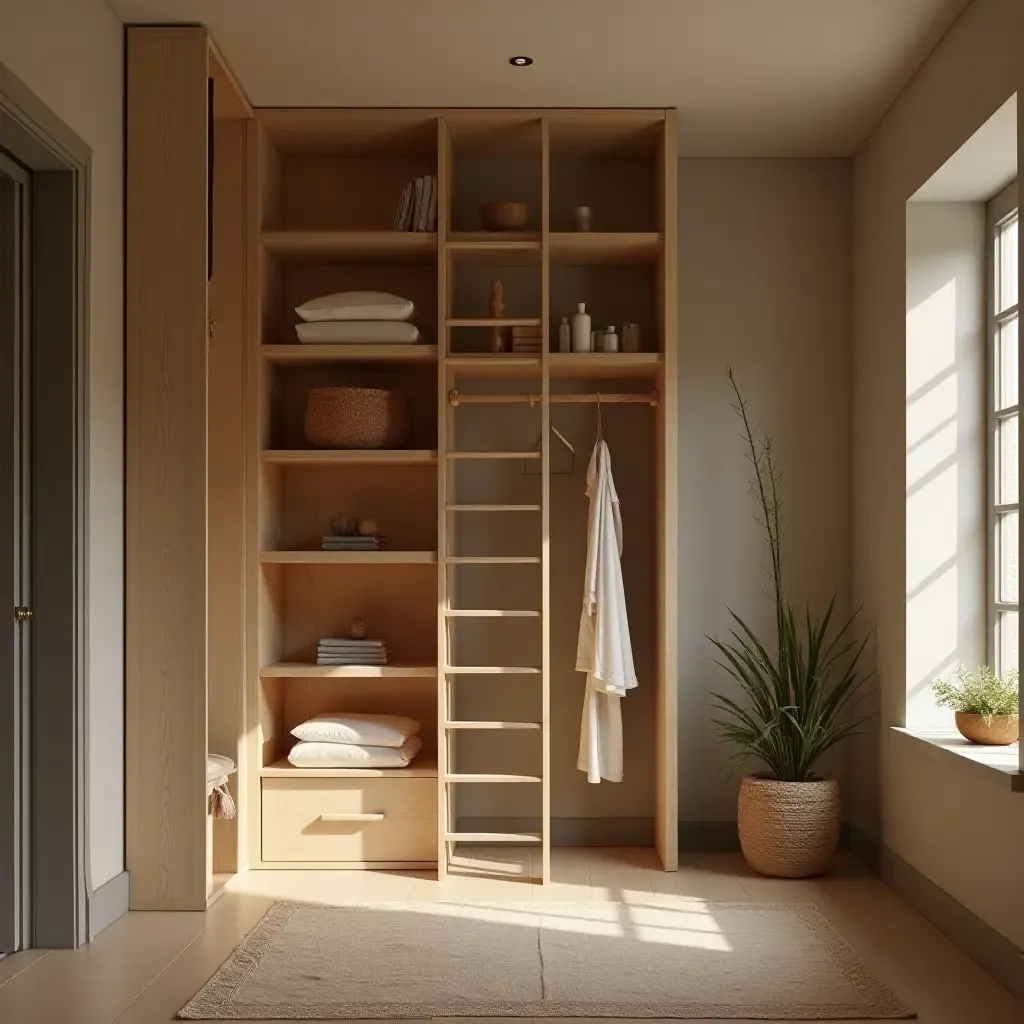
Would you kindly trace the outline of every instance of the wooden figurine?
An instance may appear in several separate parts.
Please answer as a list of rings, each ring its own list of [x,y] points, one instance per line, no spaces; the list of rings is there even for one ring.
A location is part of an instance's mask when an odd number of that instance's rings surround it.
[[[491,318],[498,319],[502,317],[505,309],[503,289],[503,285],[501,279],[492,279],[490,286],[490,293],[489,314]],[[505,329],[501,327],[494,327],[492,338],[492,352],[501,353],[507,351],[505,335]]]

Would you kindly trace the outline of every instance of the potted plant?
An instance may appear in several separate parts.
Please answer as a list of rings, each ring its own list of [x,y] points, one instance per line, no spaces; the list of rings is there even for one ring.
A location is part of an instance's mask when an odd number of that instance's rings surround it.
[[[731,608],[734,627],[728,640],[709,637],[720,657],[716,661],[738,684],[748,700],[743,704],[724,694],[712,694],[718,717],[713,721],[720,734],[738,747],[733,757],[741,764],[752,758],[760,760],[767,770],[743,778],[738,797],[738,825],[741,848],[749,865],[758,873],[778,877],[807,877],[823,873],[839,842],[840,800],[837,780],[817,776],[813,770],[821,755],[857,729],[869,716],[855,713],[867,678],[857,669],[867,638],[858,641],[850,637],[855,615],[830,633],[835,597],[820,617],[807,610],[800,626],[784,588],[780,480],[771,437],[751,426],[745,399],[731,368],[726,375],[736,400],[733,407],[743,423],[748,456],[755,470],[751,490],[756,498],[770,558],[768,571],[775,614],[775,636],[766,645]]]
[[[969,673],[961,664],[950,679],[934,681],[933,686],[937,706],[954,709],[956,727],[962,736],[972,743],[987,745],[1009,745],[1019,740],[1019,695],[1018,670],[1012,669],[1003,680],[984,665]]]

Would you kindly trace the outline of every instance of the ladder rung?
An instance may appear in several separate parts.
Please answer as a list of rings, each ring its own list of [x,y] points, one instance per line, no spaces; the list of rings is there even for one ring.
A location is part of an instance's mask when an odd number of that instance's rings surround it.
[[[507,667],[485,666],[448,666],[444,671],[448,674],[480,675],[497,674],[540,674],[543,670],[538,667]]]
[[[446,556],[444,560],[446,564],[540,564],[541,560],[540,556]]]
[[[541,458],[541,452],[536,450],[526,451],[472,451],[446,452],[446,458],[456,460],[481,460],[504,459],[514,460],[537,459]]]
[[[493,504],[450,504],[445,506],[445,510],[449,512],[539,512],[543,507],[539,504],[511,504],[507,505]]]
[[[538,722],[479,721],[453,721],[445,723],[445,728],[449,730],[538,730],[542,729],[542,723]]]
[[[539,843],[543,840],[540,833],[522,833],[472,832],[474,833],[452,832],[445,834],[445,840],[453,842],[489,842],[515,844],[526,843]]]
[[[535,618],[540,616],[540,612],[536,610],[471,609],[446,609],[444,614],[448,617],[478,617],[482,618],[499,617],[522,617]]]
[[[443,779],[447,783],[538,783],[542,781],[542,777],[535,775],[526,775],[503,773],[482,774],[478,773],[461,773],[457,774],[446,774]]]

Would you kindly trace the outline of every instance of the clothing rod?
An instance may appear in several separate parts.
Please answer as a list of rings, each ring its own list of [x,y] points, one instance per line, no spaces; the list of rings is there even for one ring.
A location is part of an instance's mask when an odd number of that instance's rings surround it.
[[[659,391],[645,393],[549,393],[548,398],[549,403],[570,404],[642,404],[656,407],[660,401]],[[542,400],[541,394],[493,394],[463,393],[457,390],[450,390],[448,397],[451,406],[456,407],[462,404],[539,404]]]

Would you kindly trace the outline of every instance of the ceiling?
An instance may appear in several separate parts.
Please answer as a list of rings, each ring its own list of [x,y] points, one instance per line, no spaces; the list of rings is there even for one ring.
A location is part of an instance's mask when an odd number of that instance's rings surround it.
[[[326,106],[677,107],[681,152],[695,156],[841,156],[853,153],[969,0],[107,0],[125,23],[205,23],[255,106]],[[507,59],[521,53],[535,58],[532,68],[511,68]]]

